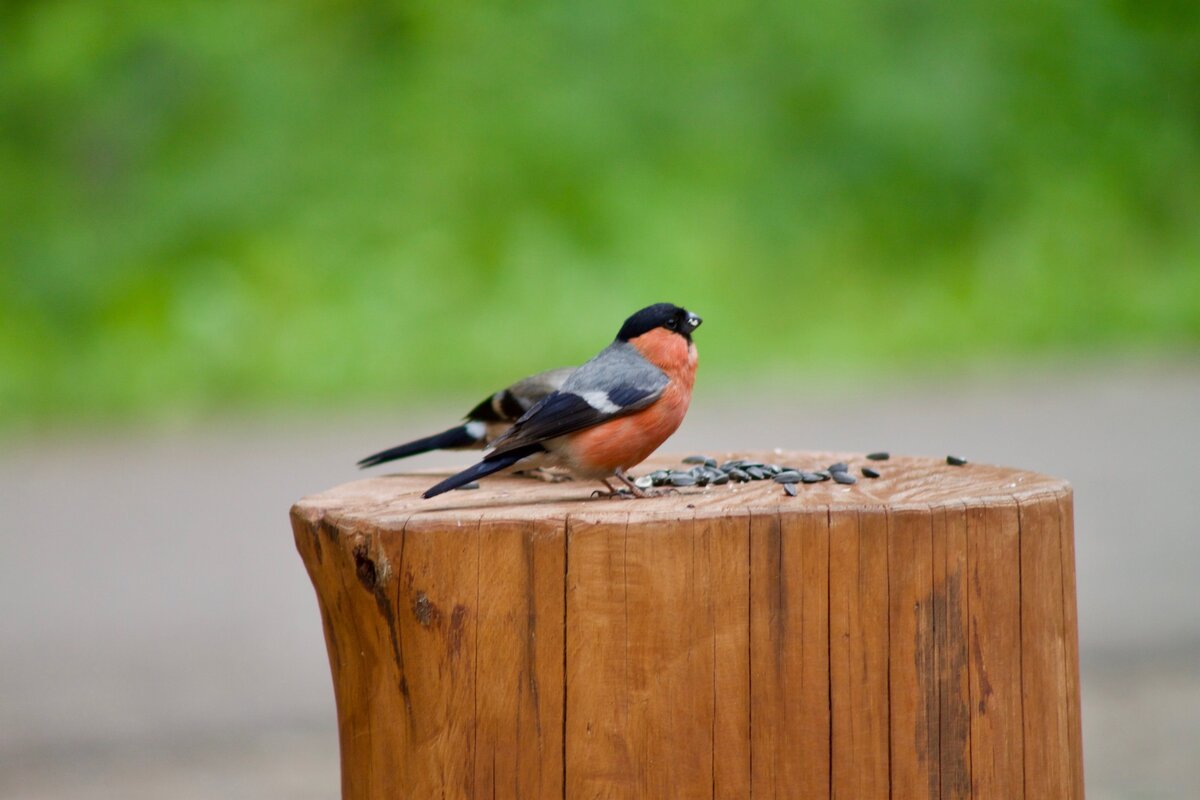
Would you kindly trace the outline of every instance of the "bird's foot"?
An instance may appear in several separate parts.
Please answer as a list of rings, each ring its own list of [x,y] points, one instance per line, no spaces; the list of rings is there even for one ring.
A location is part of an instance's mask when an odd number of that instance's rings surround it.
[[[592,499],[602,498],[612,500],[630,500],[636,498],[633,493],[624,489],[606,491],[598,489],[591,494]]]

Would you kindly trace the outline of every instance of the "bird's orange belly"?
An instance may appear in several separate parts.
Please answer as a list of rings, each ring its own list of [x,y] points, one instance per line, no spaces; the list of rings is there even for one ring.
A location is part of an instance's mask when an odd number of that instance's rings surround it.
[[[687,412],[691,392],[681,391],[673,382],[653,406],[568,436],[565,449],[568,465],[584,477],[599,477],[610,475],[617,469],[628,469],[643,461],[677,430]]]

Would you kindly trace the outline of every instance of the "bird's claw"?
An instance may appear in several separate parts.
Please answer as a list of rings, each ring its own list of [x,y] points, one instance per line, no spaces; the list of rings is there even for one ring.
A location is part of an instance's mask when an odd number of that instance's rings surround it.
[[[615,491],[607,492],[597,489],[592,492],[591,497],[594,499],[600,498],[612,500],[627,500],[634,499],[635,495],[631,492],[623,489]]]

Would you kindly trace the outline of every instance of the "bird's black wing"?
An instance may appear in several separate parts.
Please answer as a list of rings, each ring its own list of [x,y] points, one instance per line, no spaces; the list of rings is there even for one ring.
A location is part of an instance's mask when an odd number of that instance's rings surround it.
[[[564,389],[547,396],[516,422],[510,430],[493,442],[495,454],[501,454],[517,448],[592,427],[606,421],[644,408],[660,397],[666,385],[642,386],[631,384],[619,384],[607,390],[594,390],[579,394]]]

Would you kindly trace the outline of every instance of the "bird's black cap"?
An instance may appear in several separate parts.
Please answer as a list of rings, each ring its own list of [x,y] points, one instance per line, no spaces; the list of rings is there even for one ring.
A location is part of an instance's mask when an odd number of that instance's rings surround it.
[[[679,334],[690,341],[690,334],[702,323],[701,318],[683,308],[670,303],[658,303],[642,309],[628,318],[616,336],[618,341],[628,341],[652,330],[661,327]]]

